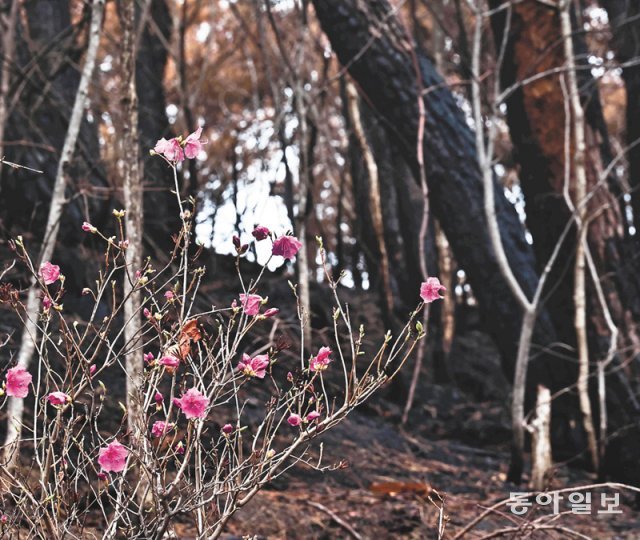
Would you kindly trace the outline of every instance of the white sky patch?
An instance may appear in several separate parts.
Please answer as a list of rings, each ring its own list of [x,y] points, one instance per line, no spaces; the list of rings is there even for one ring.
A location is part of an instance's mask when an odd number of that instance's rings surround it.
[[[208,37],[211,31],[211,25],[207,22],[202,22],[198,27],[196,34],[196,38],[200,43],[204,43]]]
[[[113,59],[111,55],[107,55],[104,59],[100,65],[100,69],[101,71],[106,73],[111,71],[113,66]]]
[[[233,237],[236,233],[236,222],[240,214],[239,224],[241,241],[250,244],[254,241],[251,232],[256,225],[266,226],[279,236],[290,230],[291,226],[282,196],[273,193],[273,183],[281,183],[284,179],[285,173],[282,155],[278,142],[274,140],[274,128],[271,119],[255,120],[246,123],[246,129],[238,135],[238,155],[239,175],[236,206],[233,200],[234,185],[229,185],[223,194],[221,203],[216,213],[211,200],[205,200],[196,227],[196,236],[203,244],[213,247],[218,254],[234,254]],[[258,264],[265,264],[271,254],[271,241],[254,242]],[[296,185],[298,178],[299,158],[295,147],[291,146],[287,148],[287,159]],[[241,151],[249,147],[261,157],[246,163]],[[274,257],[269,264],[269,269],[274,269],[282,265],[285,260],[281,257]],[[220,186],[220,180],[212,178],[209,187],[215,189]],[[253,253],[248,253],[247,258],[254,260]],[[210,220],[215,213],[214,224]]]
[[[174,104],[168,104],[166,107],[166,112],[168,119],[171,124],[174,124],[176,120],[178,112],[178,107]]]

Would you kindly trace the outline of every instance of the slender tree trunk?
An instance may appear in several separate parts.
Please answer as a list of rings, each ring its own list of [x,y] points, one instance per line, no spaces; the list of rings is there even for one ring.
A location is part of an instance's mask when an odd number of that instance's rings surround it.
[[[125,230],[129,243],[126,253],[127,266],[124,282],[124,295],[126,299],[124,307],[125,329],[125,339],[131,351],[126,358],[127,390],[126,394],[128,427],[133,441],[137,440],[143,427],[141,423],[143,412],[141,408],[142,399],[140,394],[143,375],[143,359],[137,347],[141,325],[141,292],[135,288],[139,279],[136,274],[142,267],[142,189],[139,165],[138,112],[135,73],[135,38],[134,34],[135,8],[135,0],[123,0],[121,7],[121,24],[123,36],[121,60],[122,80],[122,102],[123,116],[120,160],[121,158],[125,209]]]
[[[532,471],[531,475],[530,488],[537,491],[543,491],[547,488],[548,476],[552,466],[552,456],[550,440],[551,406],[551,395],[549,389],[539,384],[534,419],[531,426],[532,436]]]
[[[383,219],[382,204],[380,198],[380,185],[377,165],[366,137],[360,113],[357,91],[352,83],[347,83],[346,90],[350,117],[356,139],[363,157],[369,182],[369,210],[371,214],[379,255],[380,272],[382,279],[382,293],[383,305],[388,316],[392,313],[394,302],[391,287],[389,264],[385,236],[385,229]]]
[[[2,57],[0,64],[0,158],[4,157],[4,143],[5,129],[7,121],[8,108],[7,108],[11,75],[14,70],[13,64],[15,53],[15,34],[19,4],[19,0],[8,0],[9,4],[8,15],[0,17],[0,22],[3,32],[1,53]]]
[[[583,417],[583,425],[587,438],[588,447],[594,469],[598,471],[599,463],[596,438],[589,394],[589,352],[587,334],[586,287],[586,255],[587,211],[586,202],[587,188],[585,122],[583,107],[580,100],[573,43],[573,32],[571,20],[571,0],[565,0],[560,15],[567,73],[566,77],[573,125],[572,129],[575,147],[574,158],[575,180],[575,199],[573,203],[573,210],[577,224],[576,257],[574,269],[574,290],[575,324],[577,340],[579,365],[578,386],[580,406]]]

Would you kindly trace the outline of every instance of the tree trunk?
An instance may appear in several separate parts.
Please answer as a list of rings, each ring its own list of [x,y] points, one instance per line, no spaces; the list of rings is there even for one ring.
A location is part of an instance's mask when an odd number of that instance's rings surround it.
[[[421,77],[423,88],[428,89],[423,98],[426,112],[424,146],[425,165],[432,211],[440,221],[460,265],[467,272],[481,307],[487,327],[501,350],[504,369],[512,377],[522,314],[499,271],[495,255],[491,249],[483,207],[483,194],[475,149],[474,137],[452,94],[427,58],[420,51],[416,51],[416,62],[412,56],[412,45],[385,0],[370,0],[366,4],[352,0],[314,0],[314,6],[322,26],[341,62],[358,83],[363,97],[384,120],[390,136],[397,142],[404,158],[418,178],[416,151],[419,115],[417,77]],[[527,294],[531,295],[537,282],[534,257],[514,208],[506,199],[501,188],[496,183],[495,190],[497,213],[505,247],[515,274]],[[532,364],[531,386],[542,380],[558,382],[567,380],[559,374],[563,369],[557,360],[546,353],[541,353]],[[546,314],[541,312],[534,339],[535,346],[545,348],[555,341],[555,333]],[[421,72],[416,74],[416,64]]]
[[[640,3],[627,0],[601,0],[600,4],[607,10],[613,35],[612,46],[622,67],[622,74],[625,85],[627,97],[626,104],[626,144],[628,148],[626,154],[628,162],[628,181],[630,189],[636,233],[636,237],[640,239],[640,64],[638,60],[640,53]]]
[[[567,116],[570,89],[560,81],[566,61],[558,11],[535,0],[528,0],[513,5],[509,13],[504,10],[497,12],[492,21],[497,47],[501,47],[505,30],[509,28],[500,74],[503,89],[512,88],[507,100],[507,117],[516,158],[519,165],[520,182],[526,199],[527,225],[533,237],[538,267],[545,265],[564,229],[573,219],[569,205],[576,197],[574,177],[578,168],[573,158],[566,164],[565,153],[575,154],[573,119]],[[638,338],[634,322],[640,314],[640,280],[633,270],[634,246],[628,241],[621,207],[620,188],[614,175],[605,173],[611,155],[596,84],[587,69],[582,69],[578,80],[585,117],[586,152],[585,157],[587,191],[591,198],[583,210],[588,220],[587,231],[588,246],[607,305],[604,309],[598,297],[593,276],[588,276],[587,303],[590,360],[592,365],[607,356],[611,333],[606,323],[605,308],[609,311],[622,336],[617,348],[625,354],[613,366],[619,368],[621,360],[632,358],[637,352]],[[561,254],[549,277],[545,306],[553,321],[560,341],[566,345],[565,351],[575,351],[578,345],[575,327],[570,323],[575,317],[573,297],[574,281],[571,269],[576,251],[576,235],[574,231],[566,237]],[[611,426],[614,431],[636,421],[637,414],[623,373],[611,377],[608,399],[613,400]],[[577,58],[586,58],[586,46],[578,33],[573,40]],[[562,423],[554,422],[557,437],[575,436]],[[571,453],[575,452],[575,442],[564,440]],[[609,466],[620,458],[609,455]],[[500,1],[492,0],[491,7],[497,7]],[[591,381],[591,392],[595,392],[595,382]],[[584,441],[576,445],[584,448]],[[577,379],[576,371],[571,382]]]
[[[173,248],[171,237],[179,232],[182,226],[176,196],[170,192],[175,189],[172,171],[164,161],[150,156],[149,151],[161,137],[171,137],[171,130],[166,113],[166,103],[164,89],[164,73],[168,56],[167,47],[171,40],[171,16],[166,0],[147,0],[137,14],[138,20],[138,29],[143,31],[138,37],[138,51],[136,61],[136,84],[139,110],[138,123],[144,187],[143,202],[146,240],[159,249],[166,256]]]
[[[134,0],[125,0],[120,7],[120,16],[123,38],[121,58],[122,95],[121,100],[123,115],[120,158],[122,162],[122,180],[126,213],[125,218],[125,229],[129,245],[126,251],[126,268],[123,288],[125,300],[124,310],[125,328],[125,340],[128,346],[126,361],[126,394],[128,427],[134,448],[142,441],[145,428],[143,424],[142,391],[144,364],[139,348],[139,335],[141,327],[141,294],[136,273],[142,269],[142,234],[143,230],[142,189],[139,166],[138,108],[135,78],[135,45],[134,36],[135,9]]]

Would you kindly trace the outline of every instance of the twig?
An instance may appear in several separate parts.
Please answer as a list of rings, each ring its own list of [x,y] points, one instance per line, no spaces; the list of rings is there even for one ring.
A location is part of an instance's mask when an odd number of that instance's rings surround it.
[[[362,536],[350,525],[337,515],[333,511],[321,504],[313,501],[306,501],[309,505],[320,510],[325,513],[329,516],[339,525],[347,531],[351,536],[357,540],[362,540]]]
[[[35,169],[8,161],[3,157],[0,157],[0,164],[8,165],[9,166],[16,169],[23,169],[31,171],[36,173],[43,174],[43,171]]]

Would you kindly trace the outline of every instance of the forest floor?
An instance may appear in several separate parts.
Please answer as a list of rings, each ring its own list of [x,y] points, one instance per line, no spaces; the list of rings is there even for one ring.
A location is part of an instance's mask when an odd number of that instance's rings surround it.
[[[509,458],[509,384],[501,378],[498,356],[488,337],[473,324],[458,328],[446,366],[450,384],[434,384],[432,374],[436,370],[428,359],[418,387],[416,403],[405,427],[399,425],[411,366],[407,367],[400,382],[393,382],[334,429],[323,434],[316,442],[322,443],[324,473],[300,463],[275,480],[230,520],[226,540],[245,537],[279,540],[336,539],[439,539],[439,528],[443,539],[536,538],[553,539],[587,538],[597,540],[640,539],[640,516],[633,493],[619,491],[620,503],[617,514],[597,513],[601,508],[601,495],[613,496],[615,492],[611,487],[582,491],[592,494],[592,510],[587,514],[572,514],[568,499],[570,492],[564,492],[556,512],[552,505],[533,504],[525,515],[517,516],[504,504],[513,492],[526,492],[526,478],[521,487],[505,481]],[[374,298],[368,296],[349,299],[365,316],[354,315],[354,324],[368,323],[370,344],[380,340],[384,331],[380,326]],[[594,476],[575,468],[557,464],[550,482],[550,489],[566,489],[595,483]],[[195,537],[193,523],[178,523],[174,530],[177,538],[187,540]],[[0,331],[10,332],[16,322],[7,310],[0,310]],[[287,287],[268,289],[270,300],[282,307]],[[294,322],[282,312],[282,330],[289,338],[295,341]],[[254,385],[254,399],[268,399],[267,385]],[[114,419],[118,417],[117,403],[118,385],[112,380]],[[329,333],[321,329],[316,341],[331,344]],[[228,290],[228,284],[212,282],[209,290]],[[10,344],[13,354],[17,345],[16,335]],[[330,308],[322,304],[317,310],[330,313]],[[228,305],[230,298],[223,298],[218,305]]]
[[[590,489],[593,510],[588,514],[573,514],[568,499],[571,491],[563,493],[556,512],[552,504],[544,506],[534,502],[525,515],[516,516],[503,504],[488,512],[489,508],[510,497],[510,493],[526,491],[526,483],[519,487],[505,481],[509,458],[506,445],[469,445],[458,440],[427,438],[425,431],[433,427],[428,421],[419,428],[401,429],[392,422],[364,412],[355,413],[344,423],[325,435],[324,464],[348,464],[335,470],[323,473],[304,466],[296,467],[259,494],[230,524],[229,532],[238,537],[249,535],[272,539],[332,539],[336,538],[389,539],[437,539],[439,526],[445,539],[532,538],[558,539],[583,538],[598,540],[640,539],[640,513],[635,508],[635,497],[627,492],[620,492],[618,514],[599,513],[602,494],[612,496],[617,492],[610,488]],[[558,465],[550,484],[550,489],[564,489],[596,483],[595,478],[583,471]],[[413,413],[432,418],[437,412],[436,403]],[[491,410],[496,404],[477,404],[477,410]],[[465,533],[465,528],[482,515],[483,519]]]

